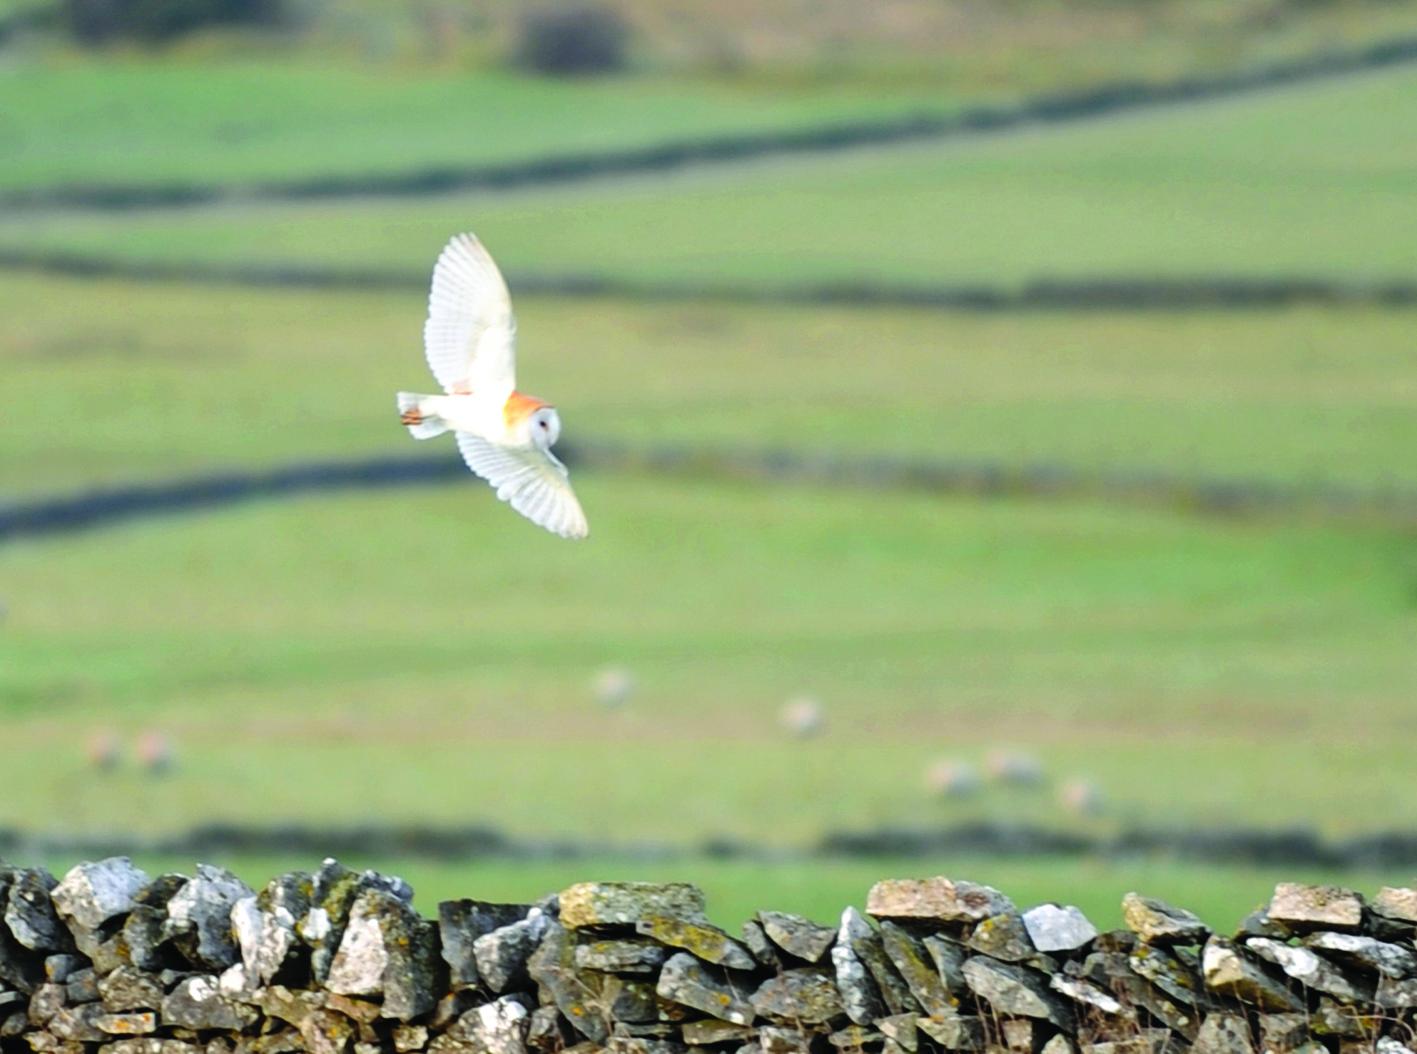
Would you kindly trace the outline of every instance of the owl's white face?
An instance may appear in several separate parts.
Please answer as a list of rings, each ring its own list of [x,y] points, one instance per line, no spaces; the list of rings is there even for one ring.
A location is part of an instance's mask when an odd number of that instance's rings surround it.
[[[549,449],[559,438],[561,427],[559,416],[553,407],[542,407],[535,412],[527,419],[531,442],[540,449]]]

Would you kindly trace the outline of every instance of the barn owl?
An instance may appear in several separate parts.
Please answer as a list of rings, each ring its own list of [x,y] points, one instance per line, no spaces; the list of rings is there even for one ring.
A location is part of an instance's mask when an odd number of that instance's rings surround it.
[[[452,429],[467,467],[490,483],[498,497],[534,523],[562,537],[580,539],[589,534],[586,518],[570,485],[566,466],[550,451],[561,433],[560,419],[554,406],[515,389],[515,324],[506,283],[485,247],[470,233],[454,236],[441,253],[434,268],[424,339],[426,361],[445,394],[433,396],[400,391],[396,396],[401,421],[415,439],[429,439]]]

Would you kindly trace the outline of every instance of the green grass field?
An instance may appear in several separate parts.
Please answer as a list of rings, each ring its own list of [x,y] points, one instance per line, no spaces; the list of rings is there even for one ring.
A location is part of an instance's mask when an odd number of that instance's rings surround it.
[[[337,267],[398,267],[420,275],[450,230],[475,227],[510,272],[587,273],[696,288],[710,282],[773,288],[828,281],[1015,284],[1042,277],[1209,275],[1311,276],[1350,279],[1410,278],[1417,273],[1417,244],[1393,218],[1405,214],[1417,186],[1417,144],[1405,131],[1417,121],[1417,71],[1401,70],[1068,128],[931,147],[918,146],[752,165],[659,179],[503,194],[479,193],[405,201],[248,206],[134,215],[16,214],[0,225],[0,246],[74,250],[136,260],[317,263]]]
[[[927,311],[664,305],[518,296],[523,387],[561,404],[569,440],[601,437],[642,445],[676,443],[1067,464],[1103,468],[1157,467],[1174,472],[1352,484],[1417,483],[1410,451],[1417,446],[1417,357],[1408,313],[1362,309],[1224,313],[1057,313],[971,316]],[[306,459],[414,452],[456,458],[450,442],[415,446],[395,421],[392,392],[430,386],[419,343],[424,299],[419,293],[360,294],[10,277],[0,283],[0,357],[12,403],[63,427],[15,427],[6,435],[7,488],[32,493],[190,472]]]

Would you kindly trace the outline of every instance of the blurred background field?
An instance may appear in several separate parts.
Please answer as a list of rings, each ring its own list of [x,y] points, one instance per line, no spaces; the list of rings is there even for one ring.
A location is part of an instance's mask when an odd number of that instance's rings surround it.
[[[413,880],[425,910],[443,896],[528,897],[584,877],[676,877],[702,881],[721,922],[774,906],[825,917],[885,875],[942,872],[1002,886],[1021,902],[1068,899],[1109,924],[1127,888],[1175,898],[1225,926],[1282,879],[1410,882],[1403,867],[1200,863],[1166,856],[803,859],[829,833],[989,822],[1101,835],[1130,828],[1311,827],[1329,837],[1414,829],[1417,560],[1412,521],[1380,498],[1417,491],[1417,307],[1376,297],[1257,306],[1055,303],[1045,310],[806,302],[809,290],[1019,289],[1043,281],[1311,281],[1369,287],[1417,285],[1417,62],[972,136],[803,151],[508,187],[291,200],[281,181],[386,176],[906,119],[1118,85],[1218,78],[1417,35],[1417,4],[1355,0],[1197,4],[1149,0],[793,6],[622,3],[577,11],[571,37],[610,25],[622,44],[597,72],[537,69],[527,42],[553,15],[519,4],[212,3],[219,25],[133,21],[142,4],[11,2],[0,5],[1,511],[54,496],[206,473],[399,455],[456,460],[450,442],[414,447],[392,416],[392,392],[428,386],[419,348],[427,272],[449,234],[475,229],[508,273],[519,318],[520,387],[559,404],[566,439],[651,454],[666,447],[1148,474],[1344,495],[1344,501],[1228,518],[1176,500],[1122,501],[1107,493],[947,494],[815,480],[659,471],[649,459],[572,466],[593,536],[573,546],[523,523],[478,482],[287,498],[0,543],[0,713],[5,723],[0,824],[36,838],[58,833],[144,840],[205,823],[492,825],[520,838],[579,837],[604,850],[566,860],[368,858]],[[178,185],[218,188],[211,203],[123,208],[44,199],[45,191]],[[710,838],[781,851],[782,861],[694,856]],[[222,860],[251,880],[310,859],[239,854]],[[55,255],[104,265],[103,277],[52,273]],[[784,720],[792,698],[810,698],[821,727]],[[1037,775],[1010,781],[999,757],[1023,758]],[[281,267],[327,282],[278,288]],[[624,670],[626,699],[595,685]]]

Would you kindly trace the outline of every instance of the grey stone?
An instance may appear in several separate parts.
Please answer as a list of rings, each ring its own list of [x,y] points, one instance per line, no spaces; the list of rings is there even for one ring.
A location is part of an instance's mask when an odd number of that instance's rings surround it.
[[[1376,1039],[1373,1048],[1374,1054],[1414,1054],[1413,1048],[1389,1036],[1384,1036]]]
[[[469,1011],[458,1019],[462,1031],[475,1048],[488,1054],[524,1054],[530,1017],[528,1009],[521,1000],[513,996],[505,996]]]
[[[831,1046],[841,1051],[861,1051],[864,1047],[881,1043],[884,1037],[878,1031],[859,1025],[851,1024],[828,1035],[827,1039]]]
[[[577,974],[574,964],[574,946],[569,932],[557,922],[550,921],[541,942],[528,961],[528,974],[552,999],[566,1020],[579,1032],[594,1043],[603,1044],[609,1035],[609,1030],[596,1005],[598,990],[582,975]]]
[[[570,929],[598,926],[632,926],[640,920],[652,917],[678,918],[693,921],[702,921],[705,904],[702,892],[691,884],[679,883],[610,882],[606,883],[583,883],[571,886],[559,894],[561,924]]]
[[[1044,904],[1033,908],[1023,914],[1023,922],[1033,946],[1043,953],[1078,951],[1099,936],[1096,927],[1090,922],[1079,908],[1069,905]]]
[[[121,966],[99,980],[98,986],[100,998],[105,1009],[113,1013],[141,1010],[156,1010],[161,1006],[164,993],[162,987],[155,978],[133,966]]]
[[[617,1035],[611,1037],[604,1048],[612,1054],[683,1054],[687,1050],[683,1045],[671,1040]]]
[[[845,1015],[842,1001],[833,977],[828,971],[813,966],[788,970],[764,982],[751,997],[752,1009],[761,1017],[780,1023],[826,1024]]]
[[[875,884],[868,894],[867,913],[877,918],[916,919],[964,923],[978,922],[990,916],[1013,911],[1015,907],[1008,898],[993,888],[965,881],[955,881],[942,876],[926,879],[884,880]]]
[[[1203,1020],[1191,1049],[1192,1054],[1254,1054],[1255,1050],[1246,1020],[1241,1016],[1230,1014],[1211,1013]]]
[[[1049,984],[1051,988],[1079,1004],[1107,1015],[1128,1018],[1133,1016],[1130,1010],[1107,991],[1095,984],[1082,978],[1072,977],[1060,973],[1049,976]]]
[[[1394,979],[1417,975],[1417,955],[1398,944],[1380,941],[1368,936],[1331,932],[1318,932],[1304,939],[1306,946],[1328,953],[1346,962]]]
[[[1250,937],[1268,937],[1274,939],[1286,939],[1292,935],[1290,928],[1269,918],[1264,907],[1253,911],[1244,918],[1234,932],[1234,939],[1238,940]]]
[[[1000,1023],[1000,1030],[1006,1049],[1022,1054],[1032,1054],[1039,1042],[1038,1026],[1031,1019],[1006,1019]]]
[[[161,949],[165,939],[165,930],[167,919],[166,908],[140,904],[134,908],[124,921],[120,939],[127,952],[127,959],[132,965],[149,970],[160,969],[165,959]]]
[[[383,995],[383,1016],[407,1021],[432,1009],[437,998],[433,991],[436,974],[436,934],[432,923],[420,917],[400,896],[379,888],[365,888],[353,902],[338,951],[333,958],[325,985],[329,991],[345,995]]]
[[[1016,912],[1008,912],[983,919],[975,928],[968,941],[968,946],[978,952],[1006,962],[1018,962],[1031,957],[1036,953],[1021,915]]]
[[[1046,1020],[1059,1029],[1067,1030],[1072,1028],[1073,1015],[1070,1005],[1051,990],[1043,977],[1025,968],[984,957],[975,957],[966,962],[964,968],[965,978],[972,991],[1001,1014],[1021,1016]]]
[[[764,1026],[759,1030],[758,1045],[767,1054],[808,1054],[812,1037],[798,1029],[775,1026]]]
[[[705,1019],[685,1023],[682,1028],[682,1035],[685,1042],[692,1046],[711,1046],[729,1043],[743,1043],[756,1038],[757,1030],[750,1026],[736,1024],[715,1019]]]
[[[1291,946],[1266,938],[1250,938],[1245,945],[1261,957],[1280,966],[1285,973],[1305,987],[1329,994],[1341,1000],[1352,1002],[1372,1000],[1373,988],[1346,975],[1338,968],[1308,948]]]
[[[187,1028],[195,1030],[214,1029],[240,1030],[255,1022],[258,1015],[254,1009],[229,999],[220,992],[216,978],[209,975],[197,975],[182,981],[161,1000],[160,1015],[163,1025]]]
[[[1307,1014],[1298,1013],[1264,1014],[1258,1016],[1260,1035],[1260,1047],[1262,1054],[1284,1054],[1297,1048],[1307,1041],[1309,1036],[1309,1024]]]
[[[412,891],[406,882],[394,876],[385,876],[372,871],[352,872],[333,859],[327,859],[312,878],[311,909],[297,923],[297,933],[311,948],[311,972],[317,983],[325,983],[341,944],[355,904],[364,892],[384,893],[390,901],[401,902],[406,908],[412,900]]]
[[[638,919],[635,925],[638,933],[652,938],[663,944],[688,951],[704,961],[736,970],[754,970],[758,965],[747,949],[722,930],[707,923],[668,916],[655,915]]]
[[[969,990],[963,974],[963,966],[968,957],[967,948],[959,942],[942,935],[931,935],[923,939],[924,947],[930,956],[946,989],[951,995],[957,996],[965,993]]]
[[[985,1047],[985,1031],[981,1019],[976,1016],[952,1013],[945,1015],[924,1016],[917,1019],[917,1028],[939,1045],[950,1051],[978,1051]]]
[[[1417,979],[1396,980],[1385,976],[1380,976],[1374,998],[1379,1006],[1391,1009],[1406,1009],[1417,1008]]]
[[[1062,1033],[1057,1033],[1048,1039],[1040,1050],[1040,1054],[1077,1054],[1077,1046],[1070,1037]]]
[[[877,1027],[888,1040],[896,1044],[902,1050],[914,1054],[919,1048],[918,1014],[899,1014],[882,1018],[876,1023]]]
[[[1303,1010],[1303,1003],[1295,994],[1249,959],[1229,940],[1213,935],[1203,948],[1202,967],[1204,981],[1209,990],[1254,1006],[1259,1010],[1285,1012]]]
[[[47,1024],[48,1031],[60,1039],[75,1042],[102,1042],[110,1037],[96,1025],[96,1019],[104,1014],[101,1007],[90,1004],[76,1007],[66,1007],[58,1011]]]
[[[867,969],[884,999],[886,1006],[891,1014],[910,1012],[919,1013],[922,1008],[905,982],[893,967],[885,953],[881,938],[862,915],[853,908],[847,908],[843,914],[838,940],[848,940],[853,954]]]
[[[390,1034],[394,1050],[399,1054],[409,1054],[423,1049],[428,1044],[429,1036],[427,1026],[402,1023],[395,1026]]]
[[[63,985],[45,983],[36,988],[30,998],[28,1005],[28,1021],[37,1027],[43,1027],[60,1010],[67,1006],[67,993]]]
[[[881,923],[880,937],[885,954],[906,984],[926,1015],[935,1015],[947,1013],[955,1008],[941,975],[923,941],[899,924],[886,920]]]
[[[609,973],[636,975],[654,975],[671,952],[654,941],[635,939],[607,939],[579,944],[575,949],[575,964],[577,968],[594,970]]]
[[[232,909],[240,899],[255,895],[239,878],[224,869],[199,863],[196,875],[187,881],[168,902],[164,936],[172,942],[194,966],[221,971],[237,961],[238,951],[232,924]]]
[[[439,903],[438,911],[441,954],[449,967],[451,983],[456,987],[473,986],[480,982],[476,964],[474,946],[479,937],[525,919],[531,910],[530,904],[500,904],[464,899]]]
[[[341,1015],[328,1009],[320,1009],[311,1013],[299,1028],[300,1036],[309,1054],[341,1054],[349,1048],[354,1039],[355,1029],[352,1023]]]
[[[1149,981],[1173,999],[1188,1006],[1203,1006],[1207,1003],[1204,983],[1200,975],[1186,963],[1160,946],[1143,944],[1134,949],[1128,956],[1128,964],[1135,973]]]
[[[619,1022],[646,1023],[658,1020],[658,1003],[653,980],[639,980],[613,976],[605,978],[600,991],[600,1003],[610,1020]]]
[[[1122,908],[1124,921],[1128,928],[1147,943],[1160,945],[1193,944],[1203,943],[1209,934],[1209,930],[1196,915],[1186,910],[1175,907],[1161,900],[1130,892],[1123,897]]]
[[[774,969],[781,968],[784,964],[778,947],[769,940],[761,923],[755,920],[749,920],[743,924],[742,931],[743,942],[757,962],[762,966]]]
[[[136,903],[135,899],[149,880],[149,875],[134,866],[129,858],[120,856],[79,864],[70,870],[50,893],[57,913],[73,931],[96,931],[110,920],[132,910]]]
[[[868,1025],[886,1014],[879,989],[866,967],[853,949],[853,938],[864,928],[869,935],[869,928],[854,909],[848,908],[843,911],[840,929],[836,941],[829,951],[844,1009],[851,1021],[859,1025]]]
[[[526,963],[546,930],[547,919],[539,909],[532,909],[527,918],[496,929],[474,940],[474,958],[481,981],[495,994],[506,993],[514,987],[524,987],[527,978]]]
[[[11,883],[3,896],[5,923],[16,941],[22,946],[31,950],[51,952],[62,952],[72,947],[72,937],[56,913],[50,894],[58,883],[53,875],[44,868],[16,869]]]
[[[72,972],[65,984],[68,1000],[72,1004],[94,1002],[99,999],[98,976],[92,968],[86,968]]]
[[[21,1035],[28,1027],[29,1023],[25,1012],[19,1011],[0,1016],[0,1038],[11,1038]]]
[[[296,931],[297,923],[310,911],[314,880],[307,872],[295,871],[273,878],[256,896],[240,899],[232,909],[231,923],[248,977],[256,985],[268,984],[278,980],[300,944]]]
[[[44,961],[44,972],[46,980],[53,983],[64,983],[72,973],[88,966],[88,960],[82,956],[71,954],[54,954],[46,957]]]
[[[135,1037],[116,1040],[100,1048],[102,1054],[201,1054],[203,1048],[195,1044],[175,1039],[165,1039],[153,1037]]]
[[[837,931],[833,928],[816,924],[802,916],[788,913],[765,911],[758,913],[757,920],[768,938],[779,948],[796,958],[812,964],[822,963],[835,940]]]
[[[102,1013],[96,1016],[94,1022],[99,1030],[108,1035],[147,1035],[157,1030],[157,1016],[153,1011],[146,1012]]]
[[[280,1020],[298,1028],[304,1025],[311,1015],[324,1007],[324,996],[317,992],[294,990],[281,985],[271,985],[256,993],[256,1003],[267,1018]]]
[[[1324,1036],[1345,1039],[1370,1039],[1369,1017],[1364,1012],[1345,1005],[1328,996],[1320,996],[1317,1007],[1309,1016],[1309,1030],[1315,1036]]]
[[[679,952],[669,958],[662,969],[657,986],[658,995],[671,1002],[698,1010],[708,1015],[738,1024],[747,1025],[752,1023],[753,1008],[750,1002],[717,970],[700,962],[688,953]],[[564,911],[565,897],[563,893],[562,902]]]
[[[554,1006],[539,1006],[530,1012],[526,1041],[528,1049],[536,1051],[540,1054],[558,1054],[574,1042],[574,1035],[564,1021],[558,1009]]]
[[[1373,899],[1371,906],[1373,912],[1385,918],[1402,922],[1417,924],[1417,888],[1383,887]]]
[[[1281,883],[1276,886],[1274,894],[1266,910],[1268,918],[1296,930],[1326,929],[1344,931],[1360,929],[1363,919],[1363,900],[1356,892],[1334,886]]]

